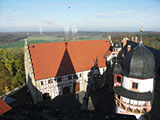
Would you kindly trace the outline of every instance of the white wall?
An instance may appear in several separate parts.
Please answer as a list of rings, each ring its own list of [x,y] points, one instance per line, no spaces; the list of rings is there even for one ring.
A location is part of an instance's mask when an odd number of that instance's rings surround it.
[[[130,90],[132,90],[132,82],[138,83],[138,92],[146,92],[150,91],[153,92],[154,78],[147,79],[143,79],[129,78],[125,76],[123,76],[123,81],[122,86],[127,89]]]
[[[137,100],[129,99],[125,97],[121,97],[121,100],[126,103],[133,105],[137,105],[141,106],[142,104],[142,106],[146,104],[147,102],[148,101],[143,101]]]
[[[49,93],[49,94],[51,98],[52,99],[59,95],[62,95],[63,89],[65,87],[70,87],[70,91],[71,93],[75,91],[73,91],[74,87],[73,89],[74,86],[73,86],[75,82],[79,82],[80,84],[80,91],[86,91],[86,89],[88,82],[87,84],[88,80],[88,72],[90,72],[90,70],[86,70],[88,71],[78,72],[76,74],[78,77],[78,79],[76,79],[68,80],[68,75],[64,76],[60,76],[62,77],[62,81],[60,82],[56,82],[58,81],[54,79],[56,78],[54,77],[38,80],[36,80],[37,88],[42,94],[47,93]],[[106,69],[106,67],[102,67],[104,68],[100,68],[100,73],[103,74],[103,73]],[[53,83],[48,83],[49,80],[53,80]],[[41,85],[41,82],[43,82],[43,85]],[[42,97],[42,96],[41,94],[41,99]],[[74,74],[69,74],[72,75]],[[81,73],[81,78],[80,76]]]
[[[26,84],[27,84],[32,96],[35,102],[36,101],[40,101],[39,98],[39,92],[37,90],[36,82],[35,82],[33,69],[30,55],[27,43],[27,41],[25,41],[25,43],[24,50],[25,48],[24,55],[24,60],[25,68],[26,80]]]
[[[123,80],[122,87],[123,87],[131,91],[140,92],[146,92],[150,91],[153,92],[153,89],[154,79],[143,79],[129,78],[125,76],[123,76]],[[130,108],[134,107],[132,106],[131,105],[135,105],[134,108],[136,108],[136,106],[144,106],[150,101],[143,101],[130,99],[122,96],[121,95],[120,100],[123,102],[130,104],[130,105],[126,105],[127,107],[130,106]],[[123,114],[128,114],[135,115],[138,119],[140,116],[141,115],[137,115],[132,113],[128,113],[117,106],[116,107],[116,113]],[[137,90],[132,88],[132,82],[138,83],[138,88]],[[140,109],[140,107],[137,108]]]

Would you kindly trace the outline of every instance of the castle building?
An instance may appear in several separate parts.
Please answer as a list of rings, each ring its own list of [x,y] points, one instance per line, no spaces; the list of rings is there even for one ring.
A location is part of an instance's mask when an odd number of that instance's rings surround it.
[[[121,114],[135,115],[138,118],[143,115],[150,111],[151,111],[154,93],[154,89],[156,77],[156,71],[158,67],[158,65],[160,69],[159,63],[157,64],[158,60],[160,57],[157,53],[160,53],[159,51],[152,48],[147,47],[143,45],[142,36],[138,45],[137,43],[130,41],[126,41],[125,45],[118,54],[113,64],[113,73],[114,77],[113,84],[113,89],[115,93],[115,97],[116,111],[114,112]]]
[[[93,66],[95,61],[97,60],[97,62],[101,75],[106,69],[105,60],[103,57],[104,53],[110,48],[110,44],[109,41],[103,40],[97,40],[81,41],[61,42],[51,43],[29,44],[29,46],[26,39],[25,41],[25,65],[26,81],[29,89],[33,98],[36,102],[41,101],[48,98],[54,99],[56,96],[79,92],[81,91],[85,91],[86,89],[88,78],[88,74]]]

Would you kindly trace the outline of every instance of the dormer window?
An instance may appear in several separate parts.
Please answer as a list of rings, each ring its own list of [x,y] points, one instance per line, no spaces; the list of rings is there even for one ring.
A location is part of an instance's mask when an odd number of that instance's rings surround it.
[[[114,74],[114,87],[118,86],[122,86],[122,82],[123,80],[121,75]]]
[[[131,45],[128,45],[127,47],[128,53],[131,49]]]

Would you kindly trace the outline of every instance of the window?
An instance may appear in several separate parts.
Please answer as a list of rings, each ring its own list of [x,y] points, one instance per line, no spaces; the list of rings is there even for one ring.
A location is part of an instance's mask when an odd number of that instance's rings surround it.
[[[57,81],[57,78],[55,76],[54,81]]]
[[[60,78],[59,76],[57,79],[58,82],[61,82],[62,80],[61,76]]]
[[[138,89],[138,83],[133,82],[132,84],[132,88],[137,89]]]
[[[90,77],[91,73],[92,72],[88,72],[88,77]]]
[[[117,82],[121,83],[119,82],[121,82],[121,77],[119,76],[117,76]]]
[[[49,84],[54,82],[53,81],[51,78],[49,81],[48,79],[48,82]]]
[[[41,85],[43,85],[43,81],[41,81]]]
[[[72,76],[70,75],[68,75],[68,80],[71,80],[72,78]]]
[[[78,77],[75,73],[73,76],[74,79],[77,79]]]
[[[81,73],[80,72],[79,77],[81,77]]]

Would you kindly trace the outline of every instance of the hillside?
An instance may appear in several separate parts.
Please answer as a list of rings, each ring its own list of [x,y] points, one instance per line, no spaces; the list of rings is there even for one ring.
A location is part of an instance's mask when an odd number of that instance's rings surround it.
[[[111,35],[113,41],[119,41],[123,39],[125,37],[129,37],[127,38],[131,39],[133,35],[134,37],[136,36],[139,38],[140,35],[139,32],[107,32],[79,32],[74,36],[71,35],[71,33],[70,33],[70,37],[66,37],[64,36],[64,32],[47,32],[42,35],[41,34],[36,32],[31,32],[33,33],[29,33],[29,38],[28,38],[29,44],[36,43],[41,43],[56,42],[60,42],[65,40],[68,41],[88,40],[106,39],[108,39],[108,35]],[[27,38],[28,36],[27,33],[22,32],[24,33],[18,32],[20,33],[0,33],[0,48],[4,48],[23,47],[24,45],[24,38]],[[143,35],[143,40],[145,45],[151,47],[158,49],[160,49],[160,32],[144,32]]]

